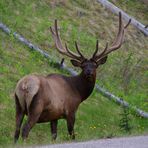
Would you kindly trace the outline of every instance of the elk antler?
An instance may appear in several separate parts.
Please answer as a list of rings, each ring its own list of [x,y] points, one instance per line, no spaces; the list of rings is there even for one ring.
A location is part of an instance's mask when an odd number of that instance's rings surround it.
[[[122,20],[122,15],[120,11],[119,13],[119,27],[117,35],[112,44],[111,47],[108,47],[108,42],[106,45],[105,49],[100,53],[98,53],[99,46],[98,41],[98,39],[96,45],[96,49],[91,59],[95,60],[97,62],[101,59],[106,56],[111,52],[115,50],[116,50],[121,47],[124,37],[124,33],[126,28],[127,28],[131,21],[131,18],[125,26],[124,27]]]
[[[52,36],[55,42],[56,47],[60,53],[65,55],[69,57],[77,60],[83,62],[81,61],[85,60],[85,58],[80,51],[78,47],[77,42],[75,42],[76,49],[78,53],[79,54],[77,54],[73,52],[69,49],[68,48],[66,43],[65,42],[65,47],[63,47],[60,36],[59,35],[57,23],[57,20],[55,20],[54,30],[51,26],[50,29],[50,30],[52,34]]]

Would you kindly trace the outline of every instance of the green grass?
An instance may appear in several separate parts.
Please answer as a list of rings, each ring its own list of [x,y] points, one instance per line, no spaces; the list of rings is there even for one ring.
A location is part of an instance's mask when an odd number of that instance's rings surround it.
[[[46,0],[42,1],[28,0],[27,1],[21,0],[1,0],[0,3],[1,15],[0,20],[12,29],[20,34],[49,53],[54,59],[59,60],[62,56],[58,54],[53,45],[54,45],[48,27],[54,23],[54,19],[58,19],[59,21],[60,30],[63,41],[68,43],[69,47],[74,51],[74,41],[77,39],[81,49],[87,57],[90,57],[95,49],[96,38],[97,40],[99,37],[100,47],[102,50],[106,42],[111,43],[115,35],[117,29],[118,17],[105,10],[101,5],[94,1],[88,0],[84,1],[72,0],[52,0],[50,1]],[[141,33],[131,26],[130,25],[126,34],[125,42],[121,49],[109,55],[107,63],[98,69],[97,83],[110,91],[117,96],[122,97],[131,104],[140,108],[148,112],[147,87],[148,89],[148,58],[147,60],[148,52],[146,49],[148,47],[147,38]],[[17,81],[25,75],[32,73],[37,73],[45,75],[49,73],[66,73],[58,69],[54,68],[54,64],[37,53],[29,49],[25,46],[15,40],[13,36],[7,36],[4,32],[0,31],[0,84],[0,147],[12,146],[13,142],[13,137],[15,126],[15,110],[13,94]],[[81,104],[77,112],[75,128],[76,134],[76,141],[80,141],[110,137],[125,136],[129,136],[129,134],[120,130],[119,124],[122,117],[121,116],[122,108],[105,98],[95,91],[94,91],[87,101]],[[46,144],[51,143],[50,130],[49,122],[45,124],[37,124],[31,131],[26,143],[27,145]],[[129,124],[132,126],[131,135],[148,134],[148,120],[140,118],[130,113],[130,119]],[[64,120],[60,120],[58,127],[58,138],[56,143],[71,142],[67,135],[66,124]],[[146,14],[145,12],[140,19],[145,20]],[[70,66],[69,59],[65,59],[66,63]],[[23,144],[20,138],[19,145]],[[133,8],[132,13],[136,13]],[[139,3],[134,1],[141,6]]]

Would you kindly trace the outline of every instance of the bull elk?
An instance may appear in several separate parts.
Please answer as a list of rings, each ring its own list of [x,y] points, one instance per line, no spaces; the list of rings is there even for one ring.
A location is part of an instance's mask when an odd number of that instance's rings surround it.
[[[77,42],[75,42],[77,53],[72,52],[67,46],[67,43],[63,46],[58,30],[57,21],[55,20],[54,28],[50,27],[51,33],[55,43],[56,47],[60,53],[67,56],[71,58],[72,65],[76,67],[81,67],[82,71],[79,75],[75,76],[65,76],[61,74],[50,74],[46,76],[37,75],[31,74],[33,75],[28,75],[22,78],[17,84],[15,91],[16,117],[16,128],[14,136],[14,142],[17,142],[20,132],[21,125],[25,114],[29,117],[25,123],[22,128],[22,139],[26,139],[31,129],[36,123],[49,122],[51,123],[51,127],[52,139],[56,139],[57,135],[57,127],[58,119],[64,118],[67,122],[67,127],[71,138],[74,139],[75,137],[74,131],[75,115],[78,107],[80,103],[87,99],[92,92],[93,91],[96,79],[96,70],[98,66],[105,63],[107,59],[107,55],[113,51],[114,51],[121,47],[123,41],[124,35],[125,30],[130,23],[131,20],[124,26],[122,22],[122,15],[123,14],[119,13],[119,27],[117,35],[110,48],[107,43],[106,46],[100,54],[98,51],[99,45],[97,39],[96,45],[96,49],[91,58],[89,59],[85,58],[83,54],[80,51],[78,47]]]

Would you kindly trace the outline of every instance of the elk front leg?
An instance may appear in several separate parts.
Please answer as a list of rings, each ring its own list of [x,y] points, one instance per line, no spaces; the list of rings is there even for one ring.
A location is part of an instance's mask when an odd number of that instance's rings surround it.
[[[56,140],[57,136],[57,125],[58,121],[57,120],[53,120],[52,122],[51,120],[50,126],[51,124],[51,128],[52,140]]]
[[[16,128],[14,136],[14,143],[16,143],[18,139],[19,138],[21,125],[24,117],[24,113],[19,103],[17,96],[15,96],[16,111]]]
[[[67,126],[69,134],[71,139],[75,139],[74,128],[75,118],[75,114],[70,114],[72,115],[68,115],[67,118]]]

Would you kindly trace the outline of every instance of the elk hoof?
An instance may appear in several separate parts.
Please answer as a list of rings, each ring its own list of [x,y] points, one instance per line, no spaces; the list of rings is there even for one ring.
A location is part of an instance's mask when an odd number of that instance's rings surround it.
[[[70,139],[75,140],[75,134],[71,134],[70,137]]]
[[[57,137],[57,135],[58,134],[54,133],[52,135],[52,141],[55,141]]]

